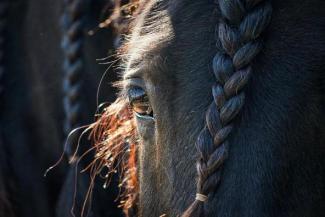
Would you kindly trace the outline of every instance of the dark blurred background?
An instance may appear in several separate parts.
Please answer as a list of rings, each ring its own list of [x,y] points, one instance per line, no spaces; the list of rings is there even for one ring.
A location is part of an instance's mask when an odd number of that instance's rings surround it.
[[[73,154],[78,133],[71,137],[65,150],[63,149],[65,139],[72,129],[92,122],[97,105],[96,100],[97,90],[101,78],[109,65],[100,63],[114,61],[114,57],[99,61],[95,60],[113,55],[117,47],[121,33],[112,27],[98,28],[98,25],[111,15],[114,2],[109,0],[0,0],[0,98],[1,102],[0,119],[0,217],[61,217],[72,216],[71,209],[75,201],[74,215],[79,217],[89,185],[89,174],[78,172],[91,161],[91,154],[82,161],[76,169],[76,163],[68,164],[68,158]],[[121,213],[116,204],[117,190],[114,186],[103,190],[103,181],[99,179],[95,183],[91,206],[87,206],[85,214],[89,216],[110,216],[119,217]],[[109,69],[99,90],[99,102],[113,102],[116,90],[109,85],[116,80],[116,71]],[[62,152],[66,153],[60,164],[48,173],[46,178],[43,177],[44,172],[59,159]],[[87,141],[82,143],[78,153],[82,153],[89,148]],[[73,189],[77,182],[77,190]]]

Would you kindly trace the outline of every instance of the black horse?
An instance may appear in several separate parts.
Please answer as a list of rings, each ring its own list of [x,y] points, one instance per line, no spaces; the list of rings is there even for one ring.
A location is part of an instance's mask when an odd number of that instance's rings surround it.
[[[137,162],[138,195],[132,201],[140,216],[175,216],[270,217],[313,217],[325,215],[325,160],[325,109],[324,99],[325,77],[325,2],[320,0],[296,1],[265,0],[173,1],[147,1],[136,21],[130,37],[123,49],[124,70],[120,99],[109,108],[94,127],[99,154],[106,148],[105,159],[115,160],[120,153],[114,153],[118,146],[109,140],[116,140],[122,149],[136,142]],[[105,126],[107,132],[120,134],[127,143],[119,141],[120,137],[98,130],[98,126]],[[132,123],[137,131],[132,136]],[[123,125],[122,121],[129,124],[130,129]],[[130,179],[129,172],[124,177]],[[127,107],[133,108],[131,114]]]
[[[85,195],[88,189],[89,179],[87,174],[78,176],[77,198],[74,198],[74,187],[75,180],[74,165],[68,167],[66,162],[61,164],[44,178],[43,175],[47,168],[57,161],[63,151],[64,141],[66,136],[63,131],[64,122],[72,109],[65,111],[63,105],[67,96],[72,96],[73,103],[82,104],[82,110],[78,115],[79,124],[85,124],[90,122],[89,118],[96,109],[96,95],[99,82],[108,65],[99,65],[96,59],[108,56],[110,50],[114,49],[114,37],[111,29],[102,29],[91,35],[87,34],[87,30],[92,30],[100,23],[103,8],[106,7],[107,1],[82,1],[84,10],[81,25],[76,28],[78,43],[82,44],[81,49],[68,53],[73,57],[83,58],[82,72],[78,70],[78,76],[66,73],[63,68],[64,63],[68,57],[62,48],[61,44],[67,33],[62,27],[62,18],[65,8],[64,1],[16,0],[0,0],[0,97],[1,101],[0,120],[0,217],[48,217],[57,215],[61,217],[66,216],[71,216],[70,210],[74,199],[76,203],[75,212],[77,216],[85,199]],[[94,205],[90,212],[97,216],[117,215],[116,208],[111,209],[108,201],[112,201],[116,198],[111,191],[102,191],[102,183],[96,182],[95,186],[99,189],[98,194],[94,193]],[[115,89],[102,86],[100,99],[110,101],[114,99]],[[75,82],[72,86],[67,85],[68,81]],[[114,80],[115,76],[109,75],[110,80]],[[87,165],[80,163],[80,169]],[[76,83],[79,88],[76,92]]]

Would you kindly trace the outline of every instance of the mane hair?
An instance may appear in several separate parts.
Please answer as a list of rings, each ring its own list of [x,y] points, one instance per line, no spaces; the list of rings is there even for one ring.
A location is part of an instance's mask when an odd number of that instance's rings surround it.
[[[109,16],[102,22],[98,25],[98,28],[102,28],[113,27],[114,31],[119,35],[128,33],[130,29],[130,25],[131,17],[136,16],[136,15],[140,10],[139,11],[140,4],[140,0],[130,0],[126,1],[118,0],[113,0],[108,2],[106,9],[109,13]]]
[[[72,130],[82,125],[84,112],[83,106],[83,101],[81,95],[83,83],[84,63],[83,55],[84,35],[84,27],[85,23],[84,19],[86,15],[85,11],[86,5],[82,0],[72,0],[70,1],[64,1],[64,9],[61,20],[62,33],[61,46],[64,54],[63,73],[64,73],[62,82],[63,92],[63,103],[62,101],[65,116],[63,129],[65,135],[70,137],[68,141],[70,144],[66,146],[65,151],[70,158],[73,155],[72,150],[73,144],[76,144],[78,139],[78,134],[73,134],[69,135]]]
[[[104,108],[102,113],[96,115],[96,120],[84,132],[90,131],[89,138],[92,142],[93,146],[82,157],[94,149],[95,155],[94,159],[83,171],[89,170],[91,181],[88,192],[86,196],[85,203],[91,195],[92,190],[94,186],[94,181],[96,176],[103,176],[105,180],[103,187],[106,188],[110,183],[113,174],[118,173],[120,178],[118,187],[120,188],[119,201],[119,206],[123,211],[126,216],[134,216],[137,211],[138,192],[139,190],[136,163],[137,165],[137,138],[134,117],[128,102],[123,94],[115,100],[115,102]],[[146,0],[132,0],[125,2],[118,0],[114,0],[113,5],[113,12],[106,20],[99,25],[99,29],[112,26],[118,35],[120,37],[129,32],[134,28],[135,21],[133,18],[137,17],[145,9],[145,5],[150,1]],[[122,58],[128,48],[128,43],[123,43],[125,44],[117,49],[117,54]],[[118,88],[122,85],[117,83]]]
[[[88,137],[94,142],[93,150],[95,148],[95,158],[93,161],[85,170],[89,170],[92,178],[102,174],[106,180],[103,187],[105,188],[109,183],[113,173],[120,173],[120,179],[119,188],[121,189],[120,198],[120,206],[123,210],[126,216],[130,216],[134,211],[138,195],[138,183],[136,167],[137,140],[135,130],[135,125],[132,112],[130,109],[127,101],[120,96],[116,101],[106,108],[104,110],[102,114],[97,115],[97,120],[88,128],[92,130]],[[92,188],[94,183],[92,182],[90,186],[90,190]],[[103,175],[103,170],[105,174]]]
[[[271,19],[272,8],[269,0],[218,0],[219,6],[222,17],[217,28],[218,37],[217,40],[217,47],[218,51],[212,62],[212,67],[216,82],[212,88],[213,100],[206,113],[205,124],[197,139],[196,144],[199,154],[197,165],[198,180],[197,185],[197,193],[194,201],[183,214],[182,217],[205,217],[205,205],[212,193],[216,192],[221,180],[222,167],[228,156],[229,148],[228,138],[231,134],[234,127],[234,120],[239,114],[244,104],[245,96],[244,89],[252,75],[252,62],[262,49],[261,35],[268,25]]]

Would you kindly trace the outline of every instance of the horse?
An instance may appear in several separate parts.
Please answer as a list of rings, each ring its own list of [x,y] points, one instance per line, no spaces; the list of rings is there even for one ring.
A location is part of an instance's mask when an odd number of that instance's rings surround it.
[[[117,167],[124,171],[121,185],[125,192],[121,202],[126,215],[132,216],[130,209],[136,210],[136,215],[143,217],[173,216],[192,217],[216,216],[229,217],[307,217],[325,216],[325,163],[324,159],[325,149],[325,73],[325,2],[318,0],[303,1],[257,0],[234,0],[202,1],[184,0],[180,1],[150,0],[144,3],[133,24],[131,32],[120,51],[122,74],[119,84],[120,92],[118,99],[101,113],[96,121],[90,128],[97,154],[94,160],[94,168],[108,168],[108,175],[114,172]]]
[[[94,73],[105,71],[106,66],[99,65],[96,59],[106,56],[110,50],[114,50],[113,42],[115,37],[111,28],[101,29],[91,36],[87,34],[82,40],[83,47],[82,52],[74,50],[69,54],[73,57],[83,58],[82,72],[69,78],[74,82],[77,77],[77,85],[63,90],[62,83],[66,84],[69,76],[65,76],[62,68],[66,56],[61,47],[61,41],[66,31],[62,31],[61,24],[62,15],[65,1],[41,1],[37,0],[25,1],[19,1],[1,0],[0,5],[0,94],[1,105],[0,116],[0,217],[38,217],[71,216],[71,207],[75,199],[77,205],[84,202],[89,179],[87,175],[78,176],[79,189],[77,188],[78,195],[74,199],[75,165],[69,166],[62,164],[44,178],[43,175],[46,169],[54,163],[63,151],[65,136],[62,128],[66,119],[63,103],[69,94],[74,103],[83,104],[78,119],[80,125],[90,122],[89,118],[96,109],[96,97],[98,85],[103,73]],[[118,215],[107,201],[114,201],[115,197],[110,191],[102,191],[102,184],[97,180],[94,185],[98,189],[94,191],[94,206],[90,209],[94,215],[99,216],[110,214]],[[90,30],[97,26],[103,15],[102,11],[107,2],[99,0],[83,6],[87,6],[83,22],[87,24],[84,28]],[[102,87],[98,98],[113,101],[115,92],[114,88],[108,86]],[[79,37],[84,29],[76,28]],[[116,79],[110,74],[109,79]],[[80,162],[80,168],[85,165]],[[102,91],[106,93],[103,97]],[[80,97],[75,97],[78,93]]]

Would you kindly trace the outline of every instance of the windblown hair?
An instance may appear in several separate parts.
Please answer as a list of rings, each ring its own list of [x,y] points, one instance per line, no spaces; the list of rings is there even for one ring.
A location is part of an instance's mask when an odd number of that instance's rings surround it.
[[[129,107],[128,102],[121,97],[108,107],[104,109],[103,113],[98,116],[96,121],[89,128],[92,130],[89,136],[94,143],[95,152],[96,152],[94,161],[84,170],[89,169],[92,179],[96,176],[101,174],[104,169],[106,173],[104,176],[106,180],[104,187],[105,188],[109,183],[113,173],[120,173],[120,181],[119,188],[123,191],[120,195],[120,207],[122,207],[124,212],[127,216],[134,212],[134,206],[137,200],[138,184],[136,172],[136,162],[137,142],[135,129],[135,125],[132,112]],[[90,188],[92,188],[94,182],[92,182]]]
[[[130,29],[131,17],[137,15],[135,14],[139,11],[138,9],[140,5],[138,0],[130,0],[126,1],[118,0],[111,0],[106,7],[109,12],[109,16],[102,22],[97,27],[102,28],[113,27],[114,31],[119,35],[128,33]]]
[[[229,150],[229,145],[228,138],[234,127],[234,120],[239,114],[244,104],[245,96],[244,89],[248,82],[252,74],[252,62],[262,49],[261,35],[268,25],[271,19],[272,8],[269,0],[218,0],[222,18],[217,28],[218,36],[218,52],[213,59],[212,66],[216,81],[212,88],[213,100],[206,113],[205,126],[197,138],[196,145],[200,155],[197,165],[198,178],[196,199],[183,214],[182,217],[203,217],[205,212],[204,206],[210,194],[216,191],[221,179],[221,170],[224,163],[228,156]]]
[[[136,165],[137,147],[137,138],[135,122],[132,111],[127,100],[123,96],[119,96],[116,101],[104,109],[101,114],[97,114],[95,122],[88,127],[85,132],[90,131],[89,138],[93,142],[93,147],[86,152],[83,156],[89,153],[90,151],[95,150],[95,156],[93,161],[83,171],[89,170],[91,181],[88,192],[85,199],[85,203],[91,197],[91,193],[95,183],[95,177],[99,175],[102,176],[104,171],[105,184],[102,186],[105,188],[109,185],[113,174],[118,173],[120,178],[118,187],[120,188],[119,200],[120,204],[119,206],[123,211],[126,216],[134,216],[137,209],[138,192],[139,190]],[[132,22],[134,17],[141,12],[148,0],[131,0],[127,1],[115,0],[111,0],[109,7],[113,9],[111,15],[103,22],[99,24],[99,28],[112,27],[116,33],[118,37],[129,32],[132,27]],[[117,53],[122,54],[126,46],[118,47]]]

